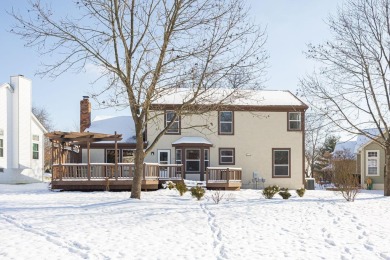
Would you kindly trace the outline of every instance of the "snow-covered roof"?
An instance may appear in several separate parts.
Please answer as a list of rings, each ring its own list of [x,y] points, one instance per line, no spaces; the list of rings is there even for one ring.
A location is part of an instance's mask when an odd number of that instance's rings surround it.
[[[212,145],[212,143],[208,140],[202,137],[181,137],[181,138],[172,143],[172,145],[185,144],[203,144]]]
[[[134,122],[131,116],[96,116],[92,121],[90,127],[85,130],[85,132],[90,132],[110,134],[114,134],[115,132],[118,134],[122,134],[122,139],[119,143],[136,143],[135,136],[135,131]]]
[[[223,102],[225,104],[239,106],[302,106],[307,107],[307,105],[305,104],[289,91],[277,90],[243,90],[221,89],[207,91],[201,94],[196,99],[195,104],[213,104],[217,103],[226,96],[232,95]],[[153,104],[168,104],[170,105],[181,104],[189,99],[194,95],[191,89],[182,88],[170,93],[164,93],[163,95],[153,102]]]
[[[365,135],[358,135],[355,139],[350,141],[338,142],[336,145],[333,153],[341,152],[346,150],[356,155],[359,151],[359,149],[367,144],[373,140],[371,139]],[[374,138],[378,136],[379,135],[379,131],[376,127],[371,129],[366,129],[365,132],[370,136]]]

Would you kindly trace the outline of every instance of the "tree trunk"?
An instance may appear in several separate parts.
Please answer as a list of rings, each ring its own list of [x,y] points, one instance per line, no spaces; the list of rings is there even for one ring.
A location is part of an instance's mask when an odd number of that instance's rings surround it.
[[[385,152],[385,170],[384,175],[385,173],[384,180],[384,196],[390,196],[390,141],[389,139],[386,143]]]
[[[139,130],[137,126],[136,127],[136,144],[135,159],[134,163],[135,165],[135,169],[132,187],[131,192],[131,196],[129,197],[136,199],[140,199],[141,197],[141,188],[143,175],[144,151],[144,143],[142,129]]]

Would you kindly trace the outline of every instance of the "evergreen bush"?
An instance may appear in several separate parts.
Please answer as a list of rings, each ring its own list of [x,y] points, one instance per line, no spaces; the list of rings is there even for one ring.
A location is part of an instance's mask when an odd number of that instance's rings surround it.
[[[303,197],[305,193],[306,189],[305,191],[305,188],[300,188],[302,189],[297,189],[296,192],[299,197]]]
[[[266,199],[272,199],[275,194],[280,191],[280,190],[279,186],[275,185],[271,186],[269,186],[265,188],[264,189],[262,193],[263,195]]]
[[[291,193],[289,192],[287,188],[283,188],[278,194],[284,199],[289,199],[290,196],[291,198]]]
[[[176,188],[180,195],[181,196],[183,196],[185,192],[187,192],[188,189],[187,188],[186,184],[183,182],[179,182],[176,184]]]
[[[192,187],[190,191],[191,191],[191,195],[199,200],[205,195],[205,189],[204,189],[200,186],[195,186],[197,187]]]

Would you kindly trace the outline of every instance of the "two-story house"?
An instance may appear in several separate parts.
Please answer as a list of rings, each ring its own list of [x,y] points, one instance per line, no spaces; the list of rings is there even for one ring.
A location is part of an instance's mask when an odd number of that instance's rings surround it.
[[[47,131],[32,113],[32,85],[31,81],[23,76],[19,75],[10,77],[10,83],[5,83],[0,85],[0,183],[26,183],[42,181],[44,164],[44,135]]]
[[[265,178],[265,185],[277,185],[293,189],[300,188],[304,185],[304,122],[305,112],[308,106],[288,91],[249,91],[250,98],[238,98],[207,113],[179,116],[145,159],[148,162],[153,162],[162,164],[171,163],[183,164],[186,179],[204,180],[207,167],[234,167],[242,168],[242,188],[251,188],[255,178]],[[183,102],[183,93],[176,92],[157,100],[153,103],[150,115],[153,119],[147,126],[147,139],[150,143],[158,134],[173,118],[178,108]],[[208,105],[200,102],[197,106]]]

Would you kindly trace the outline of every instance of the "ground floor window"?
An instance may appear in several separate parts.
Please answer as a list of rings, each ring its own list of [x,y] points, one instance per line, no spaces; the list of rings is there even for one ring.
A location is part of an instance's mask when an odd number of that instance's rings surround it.
[[[35,143],[33,143],[33,151],[32,158],[35,159],[39,159],[39,144]]]
[[[210,165],[209,150],[207,149],[206,149],[204,151],[204,171],[208,170],[207,169],[207,167],[211,166]]]
[[[122,152],[122,163],[133,163],[135,158],[135,150],[127,149],[123,149]]]
[[[222,165],[234,165],[235,163],[235,149],[233,148],[220,148],[219,151],[219,164]]]
[[[113,149],[107,149],[106,152],[106,163],[115,163],[115,150]],[[117,150],[117,151],[118,163],[119,161],[119,150]]]
[[[200,161],[201,157],[200,153],[200,149],[186,149],[186,172],[200,172]]]
[[[181,164],[182,162],[182,150],[180,149],[176,149],[176,153],[175,160],[176,164]]]
[[[366,151],[367,163],[367,174],[365,175],[372,176],[378,176],[379,174],[379,150],[368,150]]]
[[[290,151],[289,147],[284,149],[273,149],[272,153],[273,169],[273,177],[290,177],[290,167],[291,169],[290,160]]]
[[[3,139],[0,139],[0,157],[3,157],[4,155],[4,154]]]

